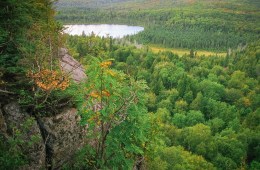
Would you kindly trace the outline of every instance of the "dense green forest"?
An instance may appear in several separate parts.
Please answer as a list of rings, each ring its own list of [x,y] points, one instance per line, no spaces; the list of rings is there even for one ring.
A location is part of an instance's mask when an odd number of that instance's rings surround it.
[[[259,107],[260,103],[259,88],[259,42],[252,43],[244,51],[235,51],[231,55],[224,57],[210,56],[212,57],[195,57],[193,53],[180,57],[170,52],[163,52],[156,54],[152,53],[149,48],[143,49],[137,49],[133,46],[124,46],[114,40],[107,38],[100,38],[93,35],[89,37],[75,36],[69,36],[67,39],[67,44],[74,56],[83,63],[87,64],[92,61],[93,56],[109,59],[113,59],[112,70],[120,70],[137,80],[145,80],[149,88],[145,94],[147,102],[146,105],[149,113],[142,119],[150,121],[145,127],[148,132],[143,145],[139,146],[142,151],[139,154],[145,157],[144,168],[149,169],[259,169],[259,145],[260,135],[259,130],[260,112]],[[122,162],[115,167],[123,166]],[[138,134],[134,137],[138,139]],[[110,168],[114,167],[110,164]]]
[[[58,3],[57,8],[60,13],[56,18],[66,24],[71,23],[108,23],[119,24],[140,25],[145,27],[146,30],[132,38],[142,43],[149,44],[158,44],[166,47],[194,49],[202,49],[218,51],[226,51],[230,48],[234,48],[241,46],[259,39],[259,19],[260,15],[259,11],[260,3],[257,1],[243,1],[239,0],[229,1],[225,0],[217,1],[206,0],[186,1],[153,1],[149,0],[143,1],[113,3],[97,1],[103,4],[97,7],[92,2],[86,3],[83,1],[78,1],[72,4],[71,1],[62,0]]]
[[[58,5],[49,0],[27,0],[21,1],[7,0],[0,3],[4,7],[0,11],[0,117],[0,166],[4,169],[17,169],[30,164],[30,160],[26,155],[31,146],[39,140],[35,135],[26,143],[22,133],[30,132],[30,122],[21,125],[22,131],[11,124],[7,134],[2,131],[3,124],[2,107],[10,102],[17,101],[25,113],[36,119],[58,115],[64,106],[75,107],[81,119],[80,126],[88,126],[85,136],[88,140],[87,144],[58,169],[108,169],[195,170],[200,169],[211,170],[260,169],[260,69],[259,14],[259,1],[252,1],[205,1],[159,1],[134,1],[123,0],[97,1],[60,1]],[[99,37],[93,34],[89,36],[73,36],[62,34],[62,25],[55,20],[54,4],[60,11],[56,18],[66,23],[121,23],[146,25],[145,31],[129,38],[143,43],[194,49],[204,49],[222,51],[232,48],[232,52],[224,56],[198,56],[192,49],[189,55],[179,56],[169,51],[154,53],[147,45],[140,49],[122,40],[109,37]],[[87,80],[77,84],[60,69],[59,50],[63,46],[69,50],[69,54],[82,64],[86,72]],[[52,169],[48,160],[44,169]],[[74,145],[78,145],[78,141],[74,141]]]

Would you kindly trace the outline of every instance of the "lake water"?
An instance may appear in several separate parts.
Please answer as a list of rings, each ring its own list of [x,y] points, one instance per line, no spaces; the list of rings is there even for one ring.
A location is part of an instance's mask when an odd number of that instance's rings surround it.
[[[100,25],[65,25],[66,31],[65,29],[65,33],[67,33],[71,35],[82,35],[83,32],[83,30],[86,35],[90,35],[93,31],[96,35],[103,37],[101,36],[106,36],[108,35],[113,37],[114,38],[121,38],[127,35],[133,35],[144,30],[144,28],[139,26],[118,25],[114,25],[102,24]]]

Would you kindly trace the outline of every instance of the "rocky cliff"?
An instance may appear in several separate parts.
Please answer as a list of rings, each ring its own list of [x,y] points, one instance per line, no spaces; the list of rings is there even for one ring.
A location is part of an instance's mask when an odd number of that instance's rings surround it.
[[[39,117],[35,115],[30,115],[22,110],[18,102],[13,99],[13,101],[1,106],[2,100],[0,103],[0,135],[4,137],[6,140],[15,137],[23,142],[19,146],[23,154],[28,160],[28,165],[19,168],[22,169],[31,169],[35,170],[40,169],[60,169],[62,165],[72,159],[76,152],[84,145],[86,141],[85,137],[87,132],[87,127],[79,125],[81,119],[75,108],[66,108],[66,105],[62,112],[54,116],[48,117]],[[60,63],[62,70],[69,74],[70,77],[77,83],[86,78],[82,65],[69,55],[67,49],[61,49],[60,54]]]
[[[68,50],[64,48],[61,48],[60,51],[60,63],[62,70],[68,74],[74,81],[78,83],[83,80],[87,77],[84,71],[84,69],[82,65],[79,62],[69,55]]]

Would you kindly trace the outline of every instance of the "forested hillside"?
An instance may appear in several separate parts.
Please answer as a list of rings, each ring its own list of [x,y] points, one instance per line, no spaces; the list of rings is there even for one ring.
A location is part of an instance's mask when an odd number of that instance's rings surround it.
[[[229,1],[225,0],[219,1],[204,0],[190,1],[136,1],[117,3],[109,3],[110,5],[106,7],[99,7],[93,8],[91,4],[80,1],[68,7],[64,6],[70,2],[62,0],[57,5],[57,7],[60,12],[56,18],[64,23],[110,23],[119,24],[140,25],[145,27],[145,31],[133,37],[141,43],[150,44],[156,44],[168,47],[194,49],[204,49],[218,51],[226,51],[230,48],[234,48],[254,41],[259,39],[259,19],[260,15],[259,11],[260,3],[257,1],[243,1],[239,0]],[[94,1],[98,3],[100,1]]]
[[[114,59],[112,67],[132,76],[138,80],[145,80],[149,88],[146,94],[148,113],[147,120],[151,123],[147,135],[147,141],[140,147],[144,151],[140,153],[145,160],[139,166],[146,169],[259,169],[259,163],[259,122],[260,115],[259,104],[259,41],[259,1],[216,1],[203,0],[199,1],[137,1],[114,3],[107,5],[96,7],[83,4],[78,9],[76,5],[66,9],[62,6],[58,6],[60,13],[57,18],[65,23],[104,23],[140,25],[145,27],[145,31],[129,38],[145,44],[155,44],[166,47],[193,49],[203,49],[218,51],[225,51],[231,49],[226,57],[212,56],[208,57],[198,56],[192,49],[188,55],[180,57],[170,52],[153,53],[149,46],[142,49],[137,49],[111,39],[101,39],[93,35],[89,37],[69,37],[68,45],[76,58],[83,63],[91,61],[91,56],[101,56]],[[102,52],[93,54],[93,48]],[[76,14],[70,15],[76,10],[81,11]]]
[[[146,169],[240,169],[260,169],[259,156],[260,152],[259,147],[260,136],[259,129],[260,115],[259,80],[260,76],[259,67],[259,54],[260,46],[259,42],[252,43],[245,49],[241,51],[235,51],[230,55],[223,57],[214,56],[206,57],[203,56],[199,57],[193,53],[180,57],[170,52],[163,52],[156,54],[150,51],[149,47],[141,50],[131,46],[124,46],[117,42],[110,39],[102,39],[93,35],[89,37],[72,36],[68,37],[68,45],[76,58],[83,63],[90,63],[92,56],[98,56],[104,58],[114,58],[112,68],[122,71],[138,80],[145,80],[149,88],[145,96],[149,113],[147,117],[143,117],[143,121],[148,120],[148,131],[145,142],[138,147],[143,151],[139,153],[146,159],[140,166]],[[106,165],[112,168],[113,166],[118,167],[123,163],[113,165],[109,163]],[[117,73],[110,74],[116,77]],[[97,49],[101,53],[96,53]],[[138,139],[139,135],[134,137]],[[132,131],[127,134],[131,135]]]
[[[111,7],[111,5],[113,6],[119,3],[124,3],[132,1],[130,0],[98,0],[99,1],[93,0],[68,0],[64,1],[59,1],[57,2],[57,6],[59,9],[66,8],[76,7],[79,8],[98,8],[103,7],[103,8],[107,7]]]

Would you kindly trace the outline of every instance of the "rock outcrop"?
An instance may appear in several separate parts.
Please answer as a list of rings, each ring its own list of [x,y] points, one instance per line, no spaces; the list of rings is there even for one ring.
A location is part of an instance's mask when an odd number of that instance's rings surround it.
[[[59,56],[60,54],[60,63],[62,70],[68,74],[76,83],[78,83],[83,80],[87,77],[84,70],[83,66],[76,60],[68,54],[68,50],[64,48],[61,48],[60,51]]]
[[[71,109],[67,109],[63,112],[53,117],[45,117],[40,120],[40,125],[43,132],[43,136],[46,141],[46,150],[48,157],[48,166],[52,167],[52,169],[56,169],[62,166],[66,162],[71,159],[76,152],[84,145],[86,141],[85,139],[86,131],[87,127],[83,127],[79,125],[80,121],[80,116],[77,115],[77,110],[73,108]]]
[[[86,135],[87,127],[80,126],[80,121],[81,119],[75,108],[64,108],[64,111],[59,114],[49,117],[40,117],[23,112],[17,102],[10,103],[2,107],[0,101],[0,135],[6,139],[10,139],[18,133],[19,140],[23,141],[21,145],[19,145],[23,154],[25,155],[29,162],[29,164],[19,168],[22,169],[28,169],[32,170],[45,169],[60,169],[63,164],[70,161],[78,150],[86,143]],[[60,51],[60,63],[62,70],[70,75],[73,80],[77,83],[87,78],[87,77],[81,64],[68,54],[68,50],[63,48]]]
[[[4,113],[1,121],[1,125],[5,128],[6,128],[6,132],[2,131],[0,132],[8,138],[12,136],[14,136],[20,140],[23,141],[21,145],[20,146],[23,153],[26,157],[30,163],[26,166],[20,168],[23,169],[40,169],[45,167],[45,158],[46,156],[45,151],[45,147],[43,139],[42,139],[40,130],[34,117],[32,117],[27,114],[22,112],[18,103],[13,102],[13,103],[8,104],[3,107]]]
[[[1,134],[6,137],[7,135],[7,125],[5,121],[5,119],[2,112],[1,107],[0,109],[0,134]]]
[[[76,152],[86,144],[86,140],[87,126],[84,127],[79,124],[81,119],[77,112],[76,108],[70,108],[66,109],[61,113],[55,116],[49,117],[37,118],[37,120],[33,117],[21,111],[18,103],[11,103],[4,106],[3,109],[4,112],[2,113],[0,108],[0,131],[1,135],[8,139],[15,136],[17,132],[22,135],[18,137],[23,141],[21,146],[21,150],[23,154],[25,154],[29,162],[27,166],[22,167],[19,169],[31,169],[35,170],[40,169],[60,169],[62,165],[72,159]]]

